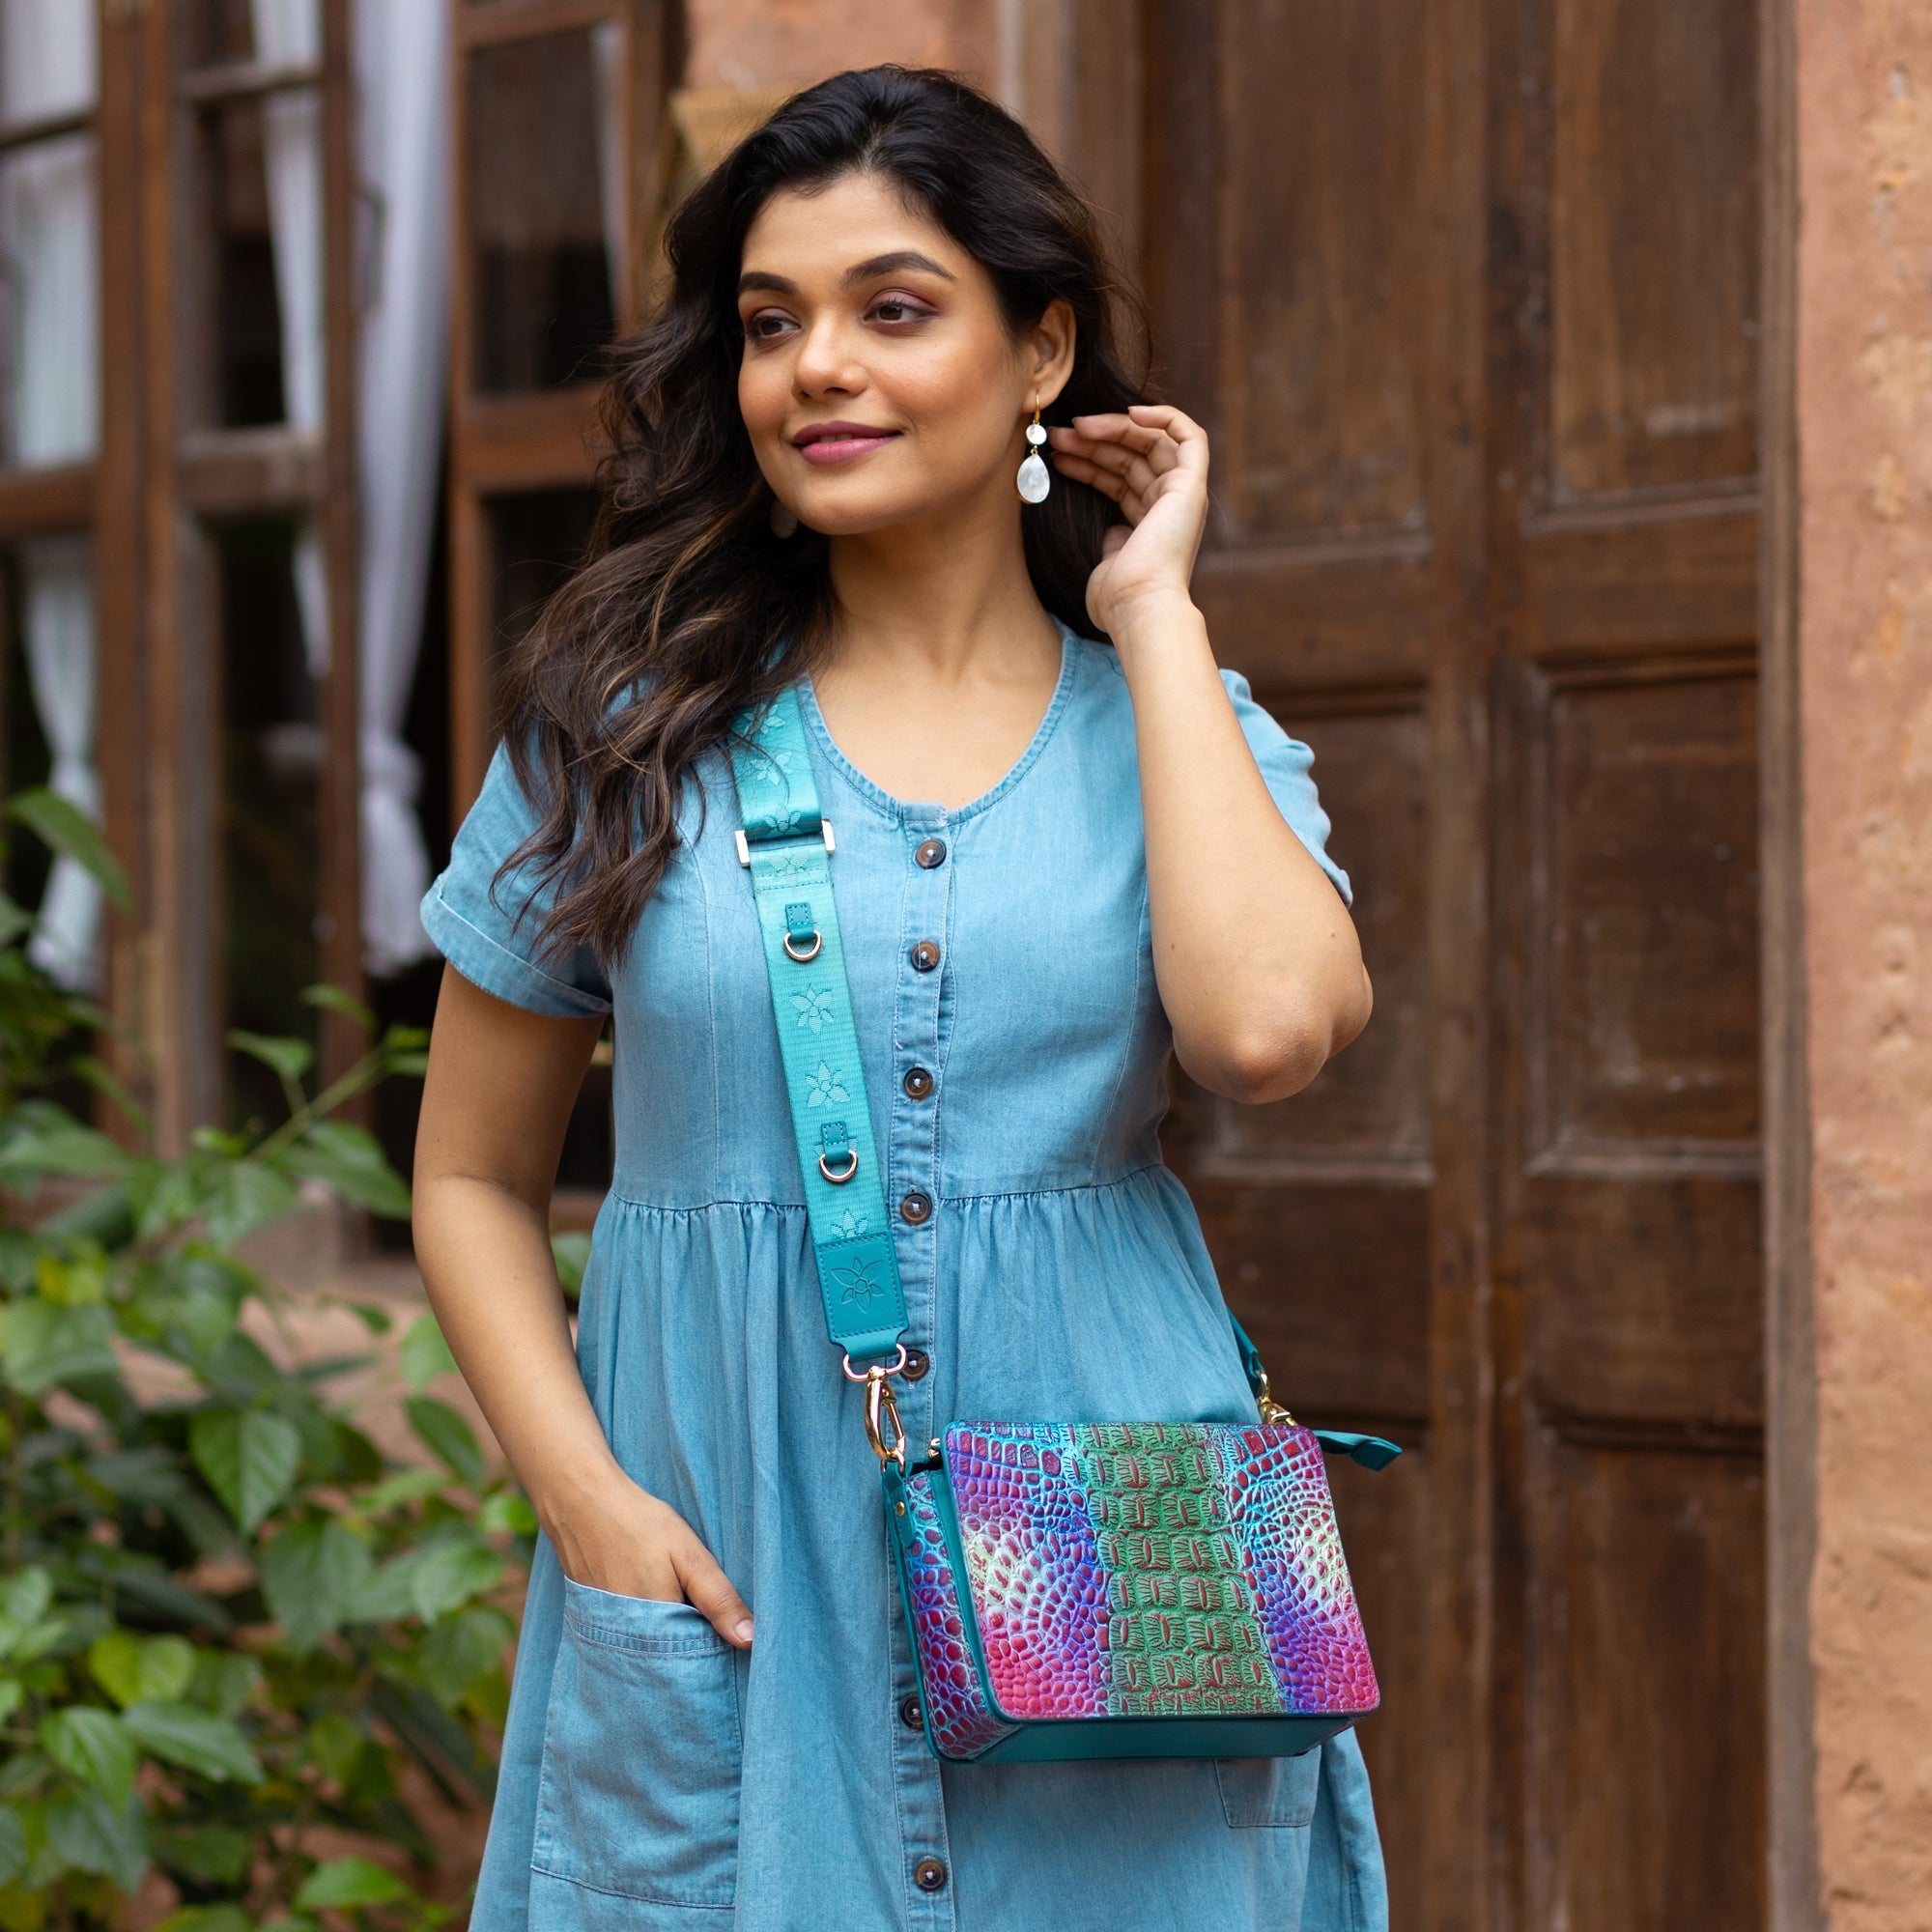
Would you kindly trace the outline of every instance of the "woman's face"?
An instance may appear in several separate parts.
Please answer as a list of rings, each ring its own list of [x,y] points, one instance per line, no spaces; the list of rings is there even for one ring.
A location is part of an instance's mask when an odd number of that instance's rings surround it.
[[[812,193],[780,192],[765,205],[746,238],[737,303],[745,336],[738,388],[740,407],[762,472],[778,497],[807,526],[829,535],[857,534],[962,508],[1002,489],[1018,513],[1013,482],[1037,388],[1043,407],[1056,397],[1072,364],[1073,322],[1062,301],[1018,339],[1008,329],[986,270],[928,217],[909,208],[894,185],[872,174],[850,174]]]

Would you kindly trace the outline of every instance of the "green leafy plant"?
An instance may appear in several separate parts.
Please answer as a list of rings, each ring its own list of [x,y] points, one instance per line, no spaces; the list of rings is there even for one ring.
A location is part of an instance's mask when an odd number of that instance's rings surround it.
[[[414,1930],[447,1917],[404,1875],[435,1866],[435,1844],[409,1802],[412,1774],[457,1804],[488,1794],[495,1775],[488,1742],[506,1706],[505,1658],[515,1628],[503,1604],[536,1525],[526,1500],[490,1471],[469,1425],[425,1388],[453,1363],[429,1315],[399,1339],[406,1416],[426,1458],[401,1465],[384,1456],[331,1387],[375,1355],[302,1362],[275,1345],[280,1297],[236,1252],[243,1237],[323,1191],[382,1215],[406,1214],[409,1194],[371,1135],[336,1117],[346,1102],[386,1077],[420,1074],[426,1041],[325,987],[308,996],[361,1025],[368,1047],[352,1067],[311,1096],[311,1050],[299,1040],[232,1036],[281,1080],[288,1117],[271,1127],[201,1131],[178,1159],[121,1144],[55,1102],[51,1091],[77,1078],[109,1093],[138,1124],[138,1109],[85,1049],[102,1016],[50,983],[25,956],[33,919],[0,894],[0,1932],[109,1926],[157,1868],[173,1890],[167,1932],[318,1932],[325,1921]],[[127,890],[92,825],[43,791],[10,801],[10,819],[87,867],[124,905]],[[382,1307],[355,1306],[373,1340],[391,1325]]]

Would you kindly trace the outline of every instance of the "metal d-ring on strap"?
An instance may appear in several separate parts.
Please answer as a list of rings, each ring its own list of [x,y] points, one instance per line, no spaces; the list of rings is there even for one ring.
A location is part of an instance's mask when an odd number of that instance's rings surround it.
[[[788,688],[759,717],[738,720],[729,752],[742,819],[737,854],[750,872],[765,952],[778,1037],[828,1332],[854,1379],[867,1384],[867,1435],[882,1458],[903,1450],[888,1378],[903,1367],[904,1299],[883,1183],[884,1169],[874,1145],[831,877],[832,828],[821,815],[799,699]]]

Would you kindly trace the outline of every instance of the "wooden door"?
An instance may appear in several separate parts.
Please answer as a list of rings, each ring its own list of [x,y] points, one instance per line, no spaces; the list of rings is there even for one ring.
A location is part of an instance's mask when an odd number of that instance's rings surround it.
[[[1385,1475],[1337,1470],[1338,1502],[1384,1689],[1384,1711],[1365,1726],[1399,1927],[1751,1928],[1763,1924],[1761,1389],[1758,1222],[1755,586],[1756,68],[1752,0],[1146,1],[1139,228],[1164,392],[1205,416],[1214,439],[1216,526],[1197,582],[1220,655],[1315,753],[1378,993],[1371,1030],[1301,1097],[1255,1111],[1181,1091],[1168,1143],[1200,1206],[1227,1290],[1297,1413],[1394,1435],[1410,1452]]]

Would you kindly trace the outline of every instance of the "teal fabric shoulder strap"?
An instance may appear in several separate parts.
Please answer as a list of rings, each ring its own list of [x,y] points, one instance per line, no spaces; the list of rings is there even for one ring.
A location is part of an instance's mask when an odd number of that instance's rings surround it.
[[[874,1141],[831,879],[834,835],[820,812],[797,694],[787,688],[757,720],[741,719],[729,753],[742,819],[737,852],[752,875],[829,1338],[857,1365],[891,1354],[907,1323],[881,1166]]]

